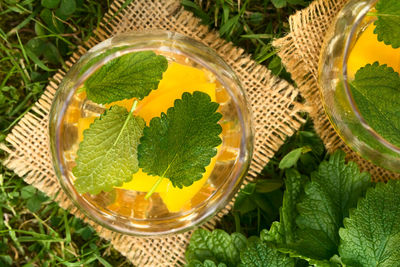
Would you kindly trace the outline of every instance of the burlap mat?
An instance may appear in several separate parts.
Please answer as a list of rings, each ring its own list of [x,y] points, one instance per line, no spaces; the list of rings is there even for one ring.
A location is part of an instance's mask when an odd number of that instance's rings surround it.
[[[302,109],[300,104],[295,102],[298,91],[284,81],[272,76],[266,68],[255,63],[243,50],[232,45],[219,38],[218,34],[210,31],[188,12],[184,11],[177,0],[161,1],[154,1],[138,0],[121,10],[122,0],[116,0],[103,20],[101,26],[95,33],[94,37],[82,46],[78,50],[66,64],[70,67],[87,49],[115,34],[131,31],[149,29],[162,29],[178,32],[198,40],[212,48],[233,68],[242,82],[252,107],[255,132],[255,150],[247,180],[257,175],[283,143],[287,136],[291,136],[304,122],[297,112]],[[63,208],[67,209],[76,216],[82,218],[96,229],[100,236],[111,241],[115,248],[131,260],[133,264],[140,266],[175,266],[184,263],[184,253],[192,232],[158,238],[139,238],[123,235],[109,231],[84,218],[83,214],[76,209],[61,189],[53,170],[48,147],[48,119],[49,111],[54,94],[65,72],[60,70],[52,79],[39,101],[33,106],[32,111],[25,115],[11,133],[7,136],[8,148],[3,145],[3,149],[8,153],[8,159],[3,163],[26,181],[55,199]],[[220,218],[230,210],[231,203],[208,223],[204,224],[203,228],[212,229]]]
[[[331,125],[326,114],[325,114],[317,82],[319,58],[326,34],[340,10],[348,0],[316,0],[309,7],[291,16],[289,20],[291,32],[286,37],[279,39],[274,42],[274,46],[280,50],[279,55],[282,59],[283,63],[298,86],[301,94],[306,100],[307,110],[313,119],[316,130],[324,142],[329,152],[331,152],[339,148],[344,150],[347,154],[348,158],[358,163],[362,170],[370,172],[374,181],[386,181],[389,179],[400,179],[400,174],[390,172],[375,165],[366,160],[362,159],[359,155],[351,150],[342,140]]]

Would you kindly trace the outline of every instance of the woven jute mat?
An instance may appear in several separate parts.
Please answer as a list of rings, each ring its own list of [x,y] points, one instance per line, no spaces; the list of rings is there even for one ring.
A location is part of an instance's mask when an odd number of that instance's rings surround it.
[[[349,0],[316,0],[309,7],[291,16],[289,20],[291,32],[283,38],[279,39],[274,42],[274,46],[280,50],[278,54],[286,68],[291,74],[299,89],[301,94],[306,100],[306,109],[310,114],[314,122],[316,131],[320,136],[324,142],[327,149],[331,152],[337,149],[341,149],[345,151],[348,159],[357,162],[362,170],[370,172],[374,181],[386,181],[390,179],[400,179],[400,174],[393,173],[381,168],[362,158],[348,147],[335,131],[324,111],[322,100],[317,83],[319,58],[327,33],[340,10]]]
[[[298,91],[287,83],[271,75],[270,71],[251,60],[250,55],[244,53],[243,49],[235,47],[221,39],[217,34],[201,24],[192,14],[183,10],[178,0],[170,1],[140,0],[134,1],[129,6],[122,8],[122,0],[117,0],[112,5],[109,12],[105,15],[100,27],[89,41],[80,47],[76,53],[65,63],[69,67],[78,60],[83,53],[96,44],[116,34],[132,31],[139,31],[149,29],[160,29],[178,32],[195,39],[214,49],[232,68],[237,74],[243,85],[252,108],[255,133],[255,151],[249,172],[246,178],[248,182],[257,175],[283,143],[287,137],[292,135],[304,122],[298,113],[304,107],[295,101]],[[23,118],[7,137],[7,147],[2,146],[8,155],[4,165],[13,170],[26,181],[53,198],[62,207],[68,210],[77,217],[81,218],[94,227],[101,237],[111,241],[115,248],[132,261],[135,266],[176,266],[184,263],[184,253],[192,232],[156,238],[140,238],[119,234],[105,229],[89,220],[75,207],[62,190],[54,173],[49,151],[48,119],[51,103],[58,86],[66,73],[61,69],[51,80],[41,98]],[[231,209],[232,201],[228,206],[208,222],[201,226],[207,229],[213,229],[217,221]]]

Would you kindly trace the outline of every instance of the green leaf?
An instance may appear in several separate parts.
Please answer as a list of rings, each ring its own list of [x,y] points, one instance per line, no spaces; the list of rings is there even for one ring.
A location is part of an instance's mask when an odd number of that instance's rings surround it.
[[[275,222],[269,231],[263,230],[261,238],[276,247],[282,252],[287,252],[294,256],[304,259],[321,266],[330,266],[335,264],[328,261],[331,257],[338,253],[339,238],[338,231],[343,225],[343,220],[348,214],[350,209],[355,207],[358,199],[363,196],[370,184],[370,176],[366,173],[359,173],[357,165],[353,162],[345,165],[345,155],[342,151],[338,151],[330,157],[329,161],[322,162],[317,171],[312,173],[310,182],[305,185],[306,179],[302,179],[299,173],[291,169],[286,175],[285,183],[287,188],[285,192],[280,222]]]
[[[48,25],[46,26],[53,26],[52,11],[46,8],[42,10],[40,14],[40,18]]]
[[[43,201],[42,202],[39,198],[33,197],[27,200],[27,207],[30,211],[35,213],[36,212],[40,209]]]
[[[222,131],[222,127],[218,123],[222,116],[217,110],[219,105],[211,100],[210,96],[201,92],[196,91],[192,94],[183,92],[182,99],[175,100],[174,106],[168,109],[167,114],[162,113],[160,117],[153,118],[150,122],[149,126],[145,127],[138,149],[139,165],[145,173],[171,179],[173,186],[181,188],[184,186],[189,186],[195,181],[200,179],[205,171],[205,167],[209,165],[212,157],[216,155],[217,151],[216,147],[221,143],[220,135]]]
[[[313,153],[317,155],[318,156],[322,156],[325,150],[324,144],[321,139],[315,132],[305,131],[299,131],[298,133],[299,141],[302,145],[303,146],[310,147]]]
[[[82,74],[85,72],[96,63],[100,61],[110,55],[118,51],[119,51],[129,47],[127,46],[123,46],[119,47],[114,47],[105,51],[97,56],[93,58],[90,59],[86,64],[82,66],[80,70],[80,74]]]
[[[73,168],[73,174],[76,176],[75,187],[79,193],[84,193],[97,194],[102,191],[108,191],[112,190],[113,186],[120,186],[123,182],[127,182],[132,179],[132,175],[138,171],[137,148],[145,123],[142,118],[131,115],[125,108],[118,106],[113,106],[90,125],[90,128],[84,131],[84,138],[79,147],[77,161],[76,159],[77,166]]]
[[[379,0],[375,7],[377,11],[376,15],[378,18],[374,23],[376,26],[374,33],[378,35],[378,40],[383,42],[387,45],[392,45],[393,48],[400,48],[400,2],[397,0]]]
[[[212,261],[216,264],[223,263],[229,266],[236,266],[240,261],[240,251],[246,247],[247,240],[241,233],[234,233],[230,235],[223,230],[217,229],[211,232],[203,229],[197,229],[193,234],[186,252],[186,259],[189,263],[196,260],[203,262],[206,260]]]
[[[51,31],[58,33],[64,33],[65,29],[64,30],[64,25],[62,22],[55,18],[52,11],[46,8],[45,8],[41,11],[40,16],[40,18],[43,20],[50,30]]]
[[[110,61],[89,77],[85,84],[88,99],[100,104],[104,104],[131,98],[137,98],[141,99],[148,95],[153,89],[157,89],[159,83],[162,78],[163,72],[167,70],[168,64],[167,60],[164,56],[158,55],[151,51],[144,51],[127,54],[116,58]]]
[[[43,53],[45,49],[45,43],[42,39],[38,38],[33,38],[35,39],[30,39],[27,43],[25,47],[25,49],[29,49],[38,57],[40,57]]]
[[[345,163],[345,153],[340,150],[331,155],[330,159],[321,163],[317,172],[314,172],[311,177],[311,182],[306,185],[304,199],[299,203],[297,207],[299,215],[296,219],[296,223],[300,229],[296,232],[298,241],[295,247],[300,247],[302,255],[319,260],[324,259],[328,260],[334,255],[338,253],[337,249],[339,245],[339,228],[343,226],[343,219],[349,215],[349,210],[355,207],[359,198],[364,196],[367,189],[370,185],[370,175],[367,173],[360,173],[357,165],[353,162]]]
[[[37,190],[37,189],[30,185],[28,185],[24,187],[21,190],[21,198],[26,199],[28,199],[32,197],[36,194]]]
[[[400,181],[390,181],[386,184],[381,183],[377,184],[375,189],[370,189],[367,193],[365,198],[360,201],[356,209],[350,212],[350,217],[345,219],[344,224],[344,228],[340,229],[340,234],[341,242],[339,250],[342,261],[349,266],[400,266]]]
[[[251,197],[254,193],[255,192],[256,184],[254,183],[248,183],[243,189],[239,191],[238,195],[235,200],[233,209],[236,211],[240,212],[241,214],[245,214],[254,210],[258,207]]]
[[[41,5],[46,8],[51,9],[55,8],[59,5],[60,1],[61,0],[41,0]]]
[[[34,26],[35,32],[37,36],[42,36],[46,34],[46,30],[43,27],[38,21],[36,21]]]
[[[29,58],[39,67],[44,70],[50,72],[55,70],[53,69],[51,69],[46,66],[35,54],[33,51],[31,51],[27,46],[25,50]]]
[[[271,1],[276,8],[281,8],[286,7],[287,3],[287,1],[285,0],[271,0]]]
[[[255,190],[260,193],[268,193],[276,190],[282,187],[283,185],[283,180],[279,179],[260,179],[256,181],[256,186]]]
[[[70,14],[65,14],[61,8],[59,8],[55,10],[55,16],[59,18],[60,19],[65,21],[66,20],[70,17]]]
[[[76,1],[74,0],[61,0],[61,3],[59,9],[60,10],[62,14],[67,15],[72,15],[76,10]]]
[[[283,157],[279,165],[280,170],[281,169],[285,169],[293,167],[297,162],[302,154],[307,152],[311,150],[304,147],[301,148],[299,148],[295,149]]]
[[[286,267],[295,266],[295,260],[273,248],[268,247],[264,242],[257,238],[249,240],[247,248],[241,251],[240,256],[242,264],[247,267],[280,267],[284,266]]]
[[[278,56],[276,56],[272,58],[268,65],[268,69],[270,69],[273,74],[278,75],[281,73],[284,67],[283,66],[281,60]]]
[[[11,256],[7,255],[0,255],[0,263],[1,263],[0,265],[6,267],[12,266],[13,262],[13,258],[12,260]]]
[[[95,232],[90,226],[86,226],[84,227],[79,229],[75,231],[75,235],[76,234],[81,236],[83,240],[87,241],[88,240],[92,237]]]
[[[357,71],[355,76],[355,80],[351,82],[351,88],[354,99],[360,112],[368,124],[385,139],[395,145],[400,146],[400,76],[391,68],[384,65],[380,66],[378,62],[371,65],[369,64]]]
[[[48,42],[46,43],[45,44],[45,48],[43,52],[44,57],[51,63],[55,64],[59,64],[63,62],[63,60],[56,46],[53,44],[49,42]]]

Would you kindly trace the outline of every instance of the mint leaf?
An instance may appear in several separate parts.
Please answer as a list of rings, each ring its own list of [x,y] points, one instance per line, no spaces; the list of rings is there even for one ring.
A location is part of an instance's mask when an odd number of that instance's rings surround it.
[[[370,185],[370,175],[367,173],[360,173],[357,165],[353,162],[345,163],[345,153],[340,150],[331,155],[330,159],[321,163],[317,172],[312,173],[311,178],[311,182],[306,185],[304,199],[297,206],[299,215],[296,219],[296,223],[299,228],[296,233],[297,239],[295,247],[298,248],[302,255],[316,259],[324,259],[328,260],[334,255],[338,253],[337,248],[339,244],[339,229],[343,224],[343,219],[348,216],[350,209],[355,207],[359,198],[363,196]]]
[[[59,9],[62,14],[66,16],[72,15],[76,10],[76,0],[61,0],[61,3]]]
[[[384,65],[380,66],[378,62],[371,65],[369,64],[359,70],[358,71],[355,76],[355,80],[350,83],[353,97],[361,114],[370,126],[385,139],[395,145],[400,146],[400,76],[391,68]]]
[[[339,238],[338,231],[343,225],[343,219],[347,216],[350,209],[355,207],[358,199],[363,196],[366,190],[370,185],[370,176],[366,173],[360,173],[356,164],[352,162],[345,164],[345,154],[341,151],[337,151],[330,157],[329,161],[322,162],[317,170],[311,174],[311,181],[305,184],[306,178],[302,178],[294,169],[287,173],[285,183],[287,188],[285,192],[280,218],[280,222],[275,222],[269,231],[263,230],[261,237],[280,251],[289,253],[293,256],[308,260],[310,263],[325,266],[333,265],[329,261],[331,257],[338,253]]]
[[[60,0],[41,0],[41,5],[46,8],[51,9],[58,7],[58,6],[60,2]]]
[[[80,143],[75,166],[72,173],[76,176],[75,187],[79,193],[84,193],[97,194],[103,191],[108,191],[112,190],[113,186],[120,186],[123,182],[127,182],[132,179],[132,175],[138,171],[137,147],[145,124],[144,120],[139,117],[135,117],[124,108],[119,106],[113,106],[92,123],[89,129],[84,131],[84,140]]]
[[[82,74],[85,72],[96,63],[100,61],[110,55],[118,51],[128,48],[128,46],[122,46],[120,47],[114,47],[103,52],[95,57],[91,58],[86,64],[82,66],[80,70],[80,74]]]
[[[390,181],[386,184],[378,183],[375,189],[370,189],[367,193],[365,198],[360,201],[357,208],[350,213],[350,217],[345,219],[344,224],[344,228],[340,229],[340,234],[341,242],[339,250],[342,261],[349,266],[399,266],[400,254],[400,181]]]
[[[376,15],[378,18],[374,23],[376,26],[374,33],[378,35],[378,40],[383,41],[386,45],[390,45],[394,48],[400,48],[400,1],[396,0],[379,0],[375,7],[377,11]]]
[[[96,103],[103,104],[109,103],[126,99],[137,98],[141,99],[148,95],[152,90],[157,88],[163,73],[167,69],[168,65],[167,59],[164,56],[158,55],[151,51],[145,51],[127,54],[114,59],[103,66],[87,79],[85,85],[88,99]]]
[[[293,150],[283,157],[279,164],[279,168],[282,169],[290,168],[294,166],[297,162],[299,159],[302,153],[302,149],[304,148],[298,148]]]
[[[285,0],[271,0],[271,1],[276,8],[281,8],[286,7],[287,3],[287,1]]]
[[[243,250],[240,255],[242,265],[248,267],[279,267],[283,266],[288,267],[292,266],[293,267],[295,266],[295,260],[291,258],[285,254],[281,253],[275,249],[269,247],[263,242],[259,238],[249,239],[247,248]]]
[[[224,263],[228,266],[236,266],[240,261],[240,251],[246,247],[247,239],[242,234],[238,233],[228,234],[223,230],[217,229],[211,232],[203,229],[197,229],[193,234],[186,252],[186,259],[190,265],[191,262],[196,260],[202,262],[206,260],[212,261],[216,264]]]
[[[293,167],[297,163],[300,158],[301,155],[310,151],[311,151],[311,149],[306,147],[302,147],[293,150],[283,157],[279,164],[279,168],[281,169],[285,169]]]
[[[168,109],[167,114],[162,113],[160,117],[153,118],[150,122],[150,125],[144,128],[142,137],[138,148],[139,166],[145,173],[171,179],[173,186],[181,188],[184,186],[189,186],[195,181],[201,179],[202,175],[205,171],[205,167],[209,165],[212,157],[216,155],[217,151],[216,147],[221,143],[220,135],[222,129],[218,122],[221,119],[222,115],[216,111],[220,105],[211,101],[211,99],[207,94],[197,91],[192,94],[187,93],[183,93],[182,99],[175,100],[174,106]]]

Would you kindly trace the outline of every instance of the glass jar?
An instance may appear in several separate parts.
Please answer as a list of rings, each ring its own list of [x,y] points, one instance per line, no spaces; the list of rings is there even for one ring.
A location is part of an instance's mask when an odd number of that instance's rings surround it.
[[[102,42],[91,49],[74,64],[64,78],[58,89],[51,108],[49,128],[52,159],[56,174],[63,189],[76,206],[88,217],[106,228],[125,234],[140,236],[150,236],[170,234],[186,231],[206,221],[227,205],[238,190],[250,164],[253,148],[253,134],[250,109],[240,82],[231,68],[212,50],[200,43],[177,33],[162,31],[153,31],[118,35]],[[222,115],[220,122],[223,129],[221,136],[222,141],[213,167],[207,181],[185,206],[178,211],[171,212],[166,207],[165,199],[156,192],[146,201],[143,192],[121,188],[115,188],[109,192],[102,192],[97,195],[79,194],[74,187],[75,178],[72,172],[79,144],[79,122],[89,116],[97,116],[105,110],[106,106],[93,103],[78,93],[81,86],[95,71],[114,58],[130,53],[144,50],[151,50],[166,57],[170,65],[174,62],[202,70],[211,81],[216,84],[216,96],[220,106],[218,110]],[[85,67],[87,62],[108,51],[107,55],[90,67]],[[181,77],[185,80],[185,73],[181,73]]]
[[[378,18],[371,13],[379,0],[351,0],[346,4],[337,17],[328,33],[327,38],[321,53],[319,67],[319,85],[326,113],[329,118],[331,123],[336,131],[346,144],[361,156],[377,165],[395,172],[400,172],[400,148],[390,142],[384,138],[368,124],[360,111],[352,94],[349,82],[355,77],[355,72],[359,69],[359,65],[355,70],[355,65],[359,64],[364,56],[367,58],[373,58],[383,64],[386,59],[380,57],[379,47],[373,51],[362,51],[361,46],[361,42],[368,43],[365,39],[367,34],[372,35],[374,21]],[[383,43],[375,43],[379,46],[384,46]],[[371,41],[366,47],[372,44]],[[371,64],[375,62],[367,62]]]

